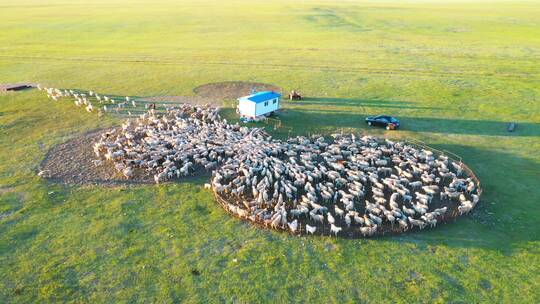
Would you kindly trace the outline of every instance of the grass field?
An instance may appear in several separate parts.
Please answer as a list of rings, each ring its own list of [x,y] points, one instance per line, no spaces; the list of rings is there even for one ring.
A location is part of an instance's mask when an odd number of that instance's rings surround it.
[[[329,133],[342,130],[421,140],[430,145],[457,153],[477,173],[485,191],[480,205],[471,215],[429,231],[370,240],[347,240],[324,237],[299,237],[258,229],[227,215],[203,188],[204,178],[176,184],[113,187],[53,185],[36,177],[36,168],[50,147],[92,129],[118,124],[120,119],[110,116],[98,118],[68,103],[52,103],[38,90],[0,95],[0,303],[51,302],[137,303],[200,302],[419,303],[539,303],[540,295],[540,2],[437,2],[296,1],[60,1],[0,0],[0,83],[31,81],[63,88],[91,89],[103,93],[135,96],[192,95],[192,88],[205,83],[234,80],[273,83],[287,90],[296,89],[310,98],[302,103],[286,103],[281,118],[284,127],[272,132],[281,138],[290,134]],[[395,132],[367,129],[362,122],[364,115],[384,112],[401,118],[403,129]],[[519,122],[515,133],[506,133],[506,122]],[[234,119],[233,110],[226,110],[227,117]]]

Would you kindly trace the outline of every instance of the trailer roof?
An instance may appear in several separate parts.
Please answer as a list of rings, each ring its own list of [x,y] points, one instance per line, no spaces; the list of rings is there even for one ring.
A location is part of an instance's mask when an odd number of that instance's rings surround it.
[[[264,102],[272,99],[281,97],[281,94],[278,93],[273,91],[264,91],[260,92],[257,92],[257,93],[239,98],[239,100],[248,100],[253,102],[258,103]]]

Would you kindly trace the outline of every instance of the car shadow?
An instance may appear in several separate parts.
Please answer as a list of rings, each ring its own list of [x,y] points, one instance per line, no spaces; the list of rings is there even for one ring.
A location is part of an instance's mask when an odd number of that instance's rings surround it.
[[[283,125],[298,126],[301,122],[304,126],[300,128],[309,132],[316,132],[316,129],[338,129],[342,128],[353,129],[366,129],[365,117],[372,115],[387,114],[394,116],[400,120],[400,129],[415,132],[423,132],[447,134],[477,135],[519,137],[540,136],[540,123],[525,122],[515,121],[516,127],[513,132],[508,132],[507,128],[510,121],[482,120],[471,120],[467,119],[418,116],[410,115],[415,113],[407,110],[403,115],[396,114],[395,109],[387,113],[383,110],[390,107],[417,110],[438,110],[443,108],[436,108],[412,106],[410,102],[377,102],[373,101],[367,102],[350,102],[346,100],[342,103],[335,102],[340,106],[332,106],[321,99],[320,103],[315,103],[321,107],[312,107],[313,103],[292,103],[277,114]],[[354,107],[346,107],[347,103]],[[326,105],[331,109],[323,109]]]

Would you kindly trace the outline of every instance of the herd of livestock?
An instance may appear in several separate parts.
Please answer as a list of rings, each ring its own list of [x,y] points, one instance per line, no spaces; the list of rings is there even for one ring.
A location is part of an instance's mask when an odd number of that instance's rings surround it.
[[[468,213],[479,201],[477,185],[471,178],[466,176],[461,163],[457,163],[442,155],[436,156],[429,150],[419,149],[407,144],[388,140],[379,141],[369,136],[359,137],[336,134],[331,142],[322,137],[315,138],[297,137],[284,141],[271,141],[260,138],[249,148],[248,152],[226,160],[214,173],[211,186],[222,199],[224,207],[237,216],[279,229],[287,229],[294,233],[309,233],[358,235],[369,236],[386,231],[405,231],[412,228],[422,229],[427,226],[434,227],[440,220],[459,214]]]
[[[470,212],[480,200],[480,190],[476,182],[466,172],[463,165],[443,155],[436,155],[432,151],[405,143],[364,136],[333,134],[332,138],[299,136],[284,140],[273,139],[261,129],[244,127],[221,119],[216,108],[183,104],[160,115],[151,110],[135,119],[128,119],[118,128],[103,133],[93,147],[97,158],[110,161],[120,174],[129,179],[136,174],[152,174],[156,183],[194,174],[200,170],[212,171],[211,182],[205,186],[212,189],[220,202],[227,211],[241,218],[277,229],[288,230],[293,233],[371,236],[389,231],[404,231],[414,228],[432,227],[444,219]],[[52,99],[56,97],[57,89],[47,90]]]
[[[113,111],[118,114],[120,110],[124,110],[128,108],[137,108],[137,102],[128,96],[124,98],[112,97],[105,95],[101,95],[92,91],[85,92],[63,89],[44,87],[38,84],[37,88],[46,92],[48,97],[53,100],[57,101],[64,97],[73,98],[74,104],[78,107],[84,108],[88,113],[96,112],[101,115],[105,113]],[[127,113],[131,116],[131,113],[128,109]],[[148,105],[144,106],[148,109]]]

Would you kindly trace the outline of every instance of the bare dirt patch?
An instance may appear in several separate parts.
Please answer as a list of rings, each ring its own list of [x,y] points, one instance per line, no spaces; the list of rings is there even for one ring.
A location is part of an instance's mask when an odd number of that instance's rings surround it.
[[[202,97],[210,98],[227,99],[234,99],[238,98],[242,96],[249,95],[253,89],[260,91],[267,91],[267,90],[280,92],[282,90],[277,86],[270,84],[252,82],[232,81],[228,81],[226,82],[222,82],[205,84],[197,87],[192,90],[197,94]]]
[[[66,142],[55,146],[48,151],[45,158],[41,163],[39,169],[42,173],[42,177],[50,180],[54,182],[73,184],[115,184],[138,183],[149,183],[153,182],[152,177],[139,172],[132,180],[126,180],[115,170],[113,165],[104,161],[97,165],[93,162],[96,158],[92,147],[104,130],[95,130],[80,136]]]
[[[93,144],[98,140],[102,133],[111,130],[94,130],[87,133],[55,146],[50,149],[39,166],[38,171],[42,177],[52,182],[67,184],[98,184],[107,185],[136,184],[154,184],[155,182],[152,174],[150,174],[141,169],[135,169],[134,175],[131,179],[127,179],[114,168],[114,164],[110,161],[103,160],[95,162],[97,159],[93,150]],[[193,175],[182,177],[182,181],[209,176],[209,172],[202,170],[197,170]],[[177,178],[169,182],[178,182]]]

